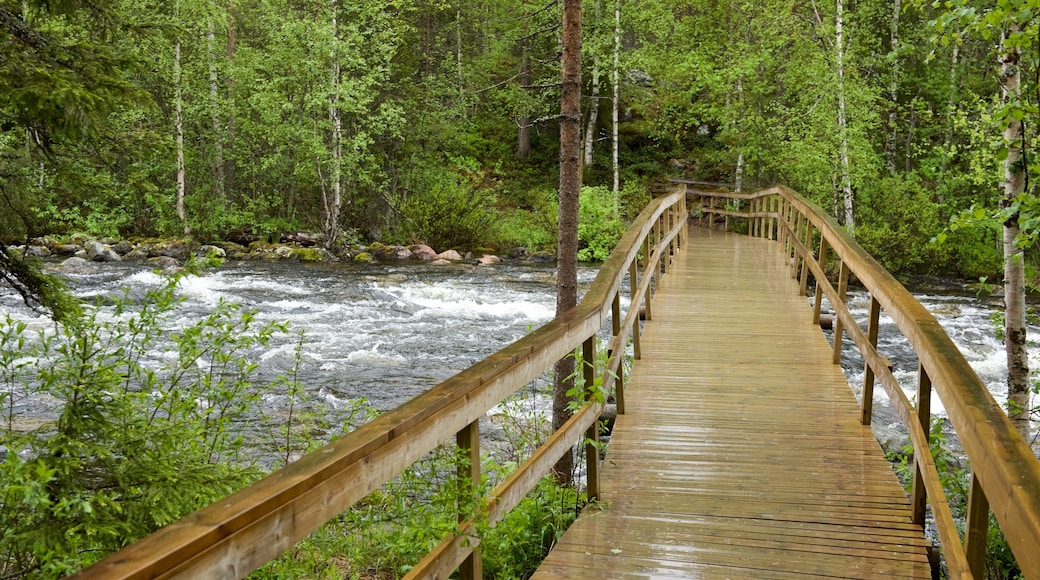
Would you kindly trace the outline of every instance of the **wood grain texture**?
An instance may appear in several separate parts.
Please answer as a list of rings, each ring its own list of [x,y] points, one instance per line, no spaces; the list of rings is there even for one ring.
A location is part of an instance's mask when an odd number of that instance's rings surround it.
[[[642,354],[626,382],[626,413],[618,418],[602,469],[601,504],[588,508],[544,561],[534,578],[702,577],[709,578],[804,578],[808,576],[855,578],[930,578],[929,543],[911,519],[912,510],[869,427],[860,424],[859,408],[840,368],[831,362],[831,348],[812,320],[812,311],[784,264],[776,242],[693,227],[687,247],[662,279],[654,303],[654,317],[641,332]]]

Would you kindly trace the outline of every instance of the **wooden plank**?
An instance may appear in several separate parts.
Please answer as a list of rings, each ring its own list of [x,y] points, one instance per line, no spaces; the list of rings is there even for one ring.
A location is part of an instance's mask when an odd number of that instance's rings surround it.
[[[626,413],[617,418],[602,470],[601,503],[587,509],[548,556],[534,578],[697,576],[740,578],[846,577],[853,578],[930,577],[929,542],[913,519],[906,492],[897,481],[869,427],[860,424],[860,408],[840,368],[831,362],[832,349],[812,319],[812,311],[791,277],[775,242],[692,228],[688,246],[658,284],[653,316],[641,333],[641,355],[626,381]]]

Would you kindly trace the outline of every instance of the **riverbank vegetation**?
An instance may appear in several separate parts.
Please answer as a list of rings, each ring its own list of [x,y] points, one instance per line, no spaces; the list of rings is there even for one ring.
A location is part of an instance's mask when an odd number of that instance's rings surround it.
[[[0,172],[4,176],[0,230],[8,243],[45,234],[85,233],[111,237],[189,235],[201,243],[294,231],[320,232],[330,250],[340,240],[428,243],[436,247],[551,250],[555,243],[559,84],[557,4],[528,1],[265,2],[244,4],[186,0],[163,6],[109,0],[87,3],[30,2],[4,8],[2,75],[5,93],[0,130]],[[642,204],[651,182],[670,175],[753,188],[782,182],[833,209],[872,253],[895,272],[1000,277],[1000,220],[949,232],[943,245],[931,240],[968,208],[996,208],[1002,192],[1001,130],[1007,119],[1033,115],[1035,94],[1027,85],[1010,118],[994,76],[992,43],[999,21],[985,34],[971,34],[965,15],[921,3],[861,2],[841,9],[833,3],[717,3],[619,2],[619,18],[608,0],[585,1],[582,126],[585,185],[607,188],[610,219],[623,219]],[[1036,24],[1027,19],[1015,34],[1023,42],[1035,36]],[[604,247],[585,240],[586,258],[601,256]],[[1025,73],[1036,68],[1031,51],[1019,58]],[[617,134],[617,183],[613,178],[613,134]]]

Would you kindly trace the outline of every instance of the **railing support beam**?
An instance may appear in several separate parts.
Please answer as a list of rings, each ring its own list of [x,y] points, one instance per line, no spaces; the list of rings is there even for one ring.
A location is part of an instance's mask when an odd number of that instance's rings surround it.
[[[862,393],[861,416],[861,423],[864,425],[870,425],[872,418],[872,413],[873,395],[875,379],[875,370],[868,361],[865,365],[865,371],[864,384]],[[868,330],[868,341],[872,349],[876,351],[879,329],[880,304],[872,294],[869,313]]]
[[[471,518],[470,507],[478,504],[472,500],[476,498],[476,493],[480,488],[481,471],[479,439],[480,441],[479,420],[471,423],[465,428],[457,433],[456,438],[460,461],[458,468],[459,488],[458,509],[458,520],[461,524]],[[459,572],[461,580],[480,580],[482,576],[482,559],[479,546],[472,551],[459,568]]]

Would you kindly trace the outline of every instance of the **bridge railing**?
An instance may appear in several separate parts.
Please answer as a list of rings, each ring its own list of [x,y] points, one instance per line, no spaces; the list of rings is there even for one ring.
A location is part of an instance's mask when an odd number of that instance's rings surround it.
[[[776,187],[750,194],[697,190],[691,208],[714,224],[718,215],[724,217],[727,228],[732,217],[746,220],[748,234],[777,240],[799,283],[801,294],[806,295],[809,274],[816,280],[813,319],[819,323],[823,295],[835,310],[833,359],[840,363],[843,332],[855,345],[865,361],[865,376],[862,394],[861,422],[870,424],[875,380],[885,389],[905,427],[915,451],[911,501],[914,523],[925,525],[926,506],[930,506],[951,578],[985,578],[985,557],[989,517],[992,512],[1026,578],[1040,578],[1040,462],[937,320],[824,210],[785,187]],[[962,540],[929,449],[931,391],[937,392],[972,468],[965,529]],[[887,359],[877,349],[880,311],[884,310],[915,350],[919,360],[916,403],[910,401],[892,373]],[[848,284],[855,277],[871,296],[867,329],[862,328],[845,304]],[[835,260],[839,270],[836,283],[829,282],[825,268]],[[681,192],[687,185],[677,180]]]
[[[638,217],[603,266],[579,305],[514,343],[384,415],[244,489],[163,528],[75,575],[80,578],[240,578],[279,556],[309,534],[385,484],[443,442],[452,438],[471,462],[458,477],[477,490],[480,482],[479,421],[490,409],[539,376],[557,361],[580,349],[579,364],[587,385],[601,377],[603,389],[615,391],[619,412],[624,411],[622,357],[631,339],[636,357],[640,357],[639,332],[640,309],[652,317],[652,290],[671,258],[686,246],[686,197],[678,192],[655,198]],[[595,444],[603,402],[587,401],[568,421],[484,499],[484,522],[494,524],[519,502],[575,444],[585,437],[587,457],[598,458]],[[457,568],[463,578],[480,578],[481,562],[475,522],[466,520],[410,571],[409,576],[446,578]],[[607,361],[597,368],[597,335],[608,318],[612,321]],[[592,460],[587,465],[587,490],[590,497],[598,496],[598,461]],[[621,294],[626,275],[630,285],[630,306],[622,315]]]

